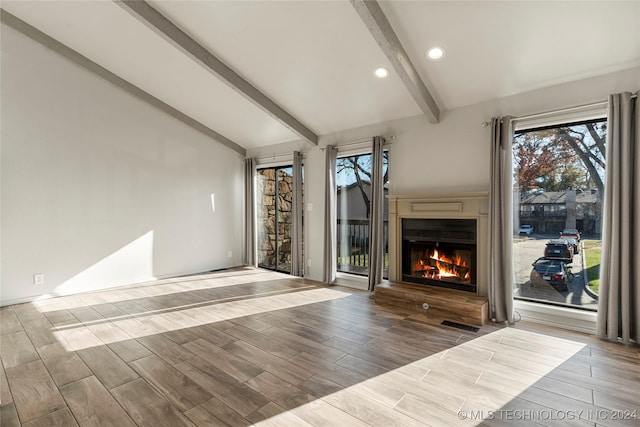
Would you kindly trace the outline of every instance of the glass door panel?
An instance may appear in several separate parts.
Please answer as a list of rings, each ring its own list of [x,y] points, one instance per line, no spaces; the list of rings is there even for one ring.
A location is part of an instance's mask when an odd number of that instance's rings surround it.
[[[257,171],[257,242],[258,266],[263,268],[276,269],[276,241],[275,237],[276,223],[275,209],[276,199],[275,169],[271,168],[269,169],[261,169]]]
[[[372,153],[367,153],[337,158],[337,167],[337,271],[347,273],[368,276],[369,229],[372,159]],[[386,196],[388,192],[388,165],[389,161],[388,152],[385,151],[383,159],[384,189],[383,209],[385,238],[384,243],[384,254],[383,277],[388,279],[388,201]]]
[[[277,270],[288,273],[291,273],[291,222],[292,220],[293,172],[292,166],[287,168],[282,168],[277,171],[277,181],[276,214],[276,222],[277,226],[276,233],[276,248]]]
[[[292,167],[273,168],[261,169],[257,171],[258,181],[257,185],[258,259],[258,267],[270,269],[287,273],[291,273],[291,214],[293,191],[293,172]]]

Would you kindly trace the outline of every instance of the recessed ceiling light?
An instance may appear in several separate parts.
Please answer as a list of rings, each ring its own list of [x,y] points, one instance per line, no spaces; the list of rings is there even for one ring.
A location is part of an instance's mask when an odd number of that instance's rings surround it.
[[[380,67],[376,69],[374,73],[376,77],[381,78],[381,79],[384,78],[388,77],[389,73],[389,71],[388,69],[383,67]]]
[[[439,60],[443,58],[445,54],[445,52],[444,48],[440,47],[433,47],[429,49],[428,49],[426,53],[426,57],[431,60]]]

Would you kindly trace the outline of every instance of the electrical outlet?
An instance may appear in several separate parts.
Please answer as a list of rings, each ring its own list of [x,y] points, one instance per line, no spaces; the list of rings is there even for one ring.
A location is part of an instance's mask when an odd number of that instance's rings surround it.
[[[228,258],[232,258],[233,254],[232,256],[232,252],[230,249],[228,252]]]
[[[33,275],[33,284],[36,285],[43,285],[44,283],[44,274],[42,273],[38,273]]]
[[[311,261],[310,257],[307,261],[307,266],[310,267],[311,267]]]

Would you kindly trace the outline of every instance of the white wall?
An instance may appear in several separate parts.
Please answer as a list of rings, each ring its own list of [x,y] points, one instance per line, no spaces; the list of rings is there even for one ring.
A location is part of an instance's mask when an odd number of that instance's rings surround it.
[[[307,269],[307,277],[322,281],[325,152],[320,149],[329,144],[342,144],[369,138],[374,135],[396,136],[390,148],[390,194],[434,194],[485,191],[489,191],[490,143],[490,128],[481,126],[482,122],[489,121],[492,117],[505,115],[522,116],[607,100],[609,93],[640,90],[640,67],[625,71],[551,87],[445,112],[439,124],[430,124],[425,117],[421,116],[379,124],[321,137],[318,148],[299,142],[267,148],[249,154],[257,156],[287,152],[288,148],[305,150],[305,202],[313,204],[313,212],[305,211],[306,258],[311,260],[311,267]]]
[[[0,302],[4,304],[26,300],[45,294],[69,293],[242,264],[242,211],[243,207],[242,156],[232,151],[13,30],[2,25],[1,102],[1,270]],[[37,286],[32,283],[34,273],[44,273],[46,283]],[[215,212],[212,207],[211,194],[215,194]]]

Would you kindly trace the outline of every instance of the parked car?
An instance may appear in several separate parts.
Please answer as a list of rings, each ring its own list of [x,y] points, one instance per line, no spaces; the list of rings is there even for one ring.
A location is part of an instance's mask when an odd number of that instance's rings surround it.
[[[578,254],[580,250],[579,242],[574,238],[572,237],[563,237],[564,241],[565,240],[572,246],[574,255],[575,254]]]
[[[544,257],[550,259],[558,259],[562,260],[566,262],[571,262],[573,258],[574,249],[567,240],[561,239],[555,239],[547,242],[545,246]]]
[[[581,237],[579,231],[576,229],[564,229],[560,234],[560,238],[563,239],[568,237],[570,238],[574,238],[579,242]]]
[[[555,259],[540,258],[532,264],[533,268],[530,277],[530,283],[533,285],[548,284],[558,291],[568,291],[569,274],[566,263],[563,260]]]
[[[534,229],[532,225],[521,225],[518,230],[518,234],[521,235],[523,234],[530,235],[533,233]]]

